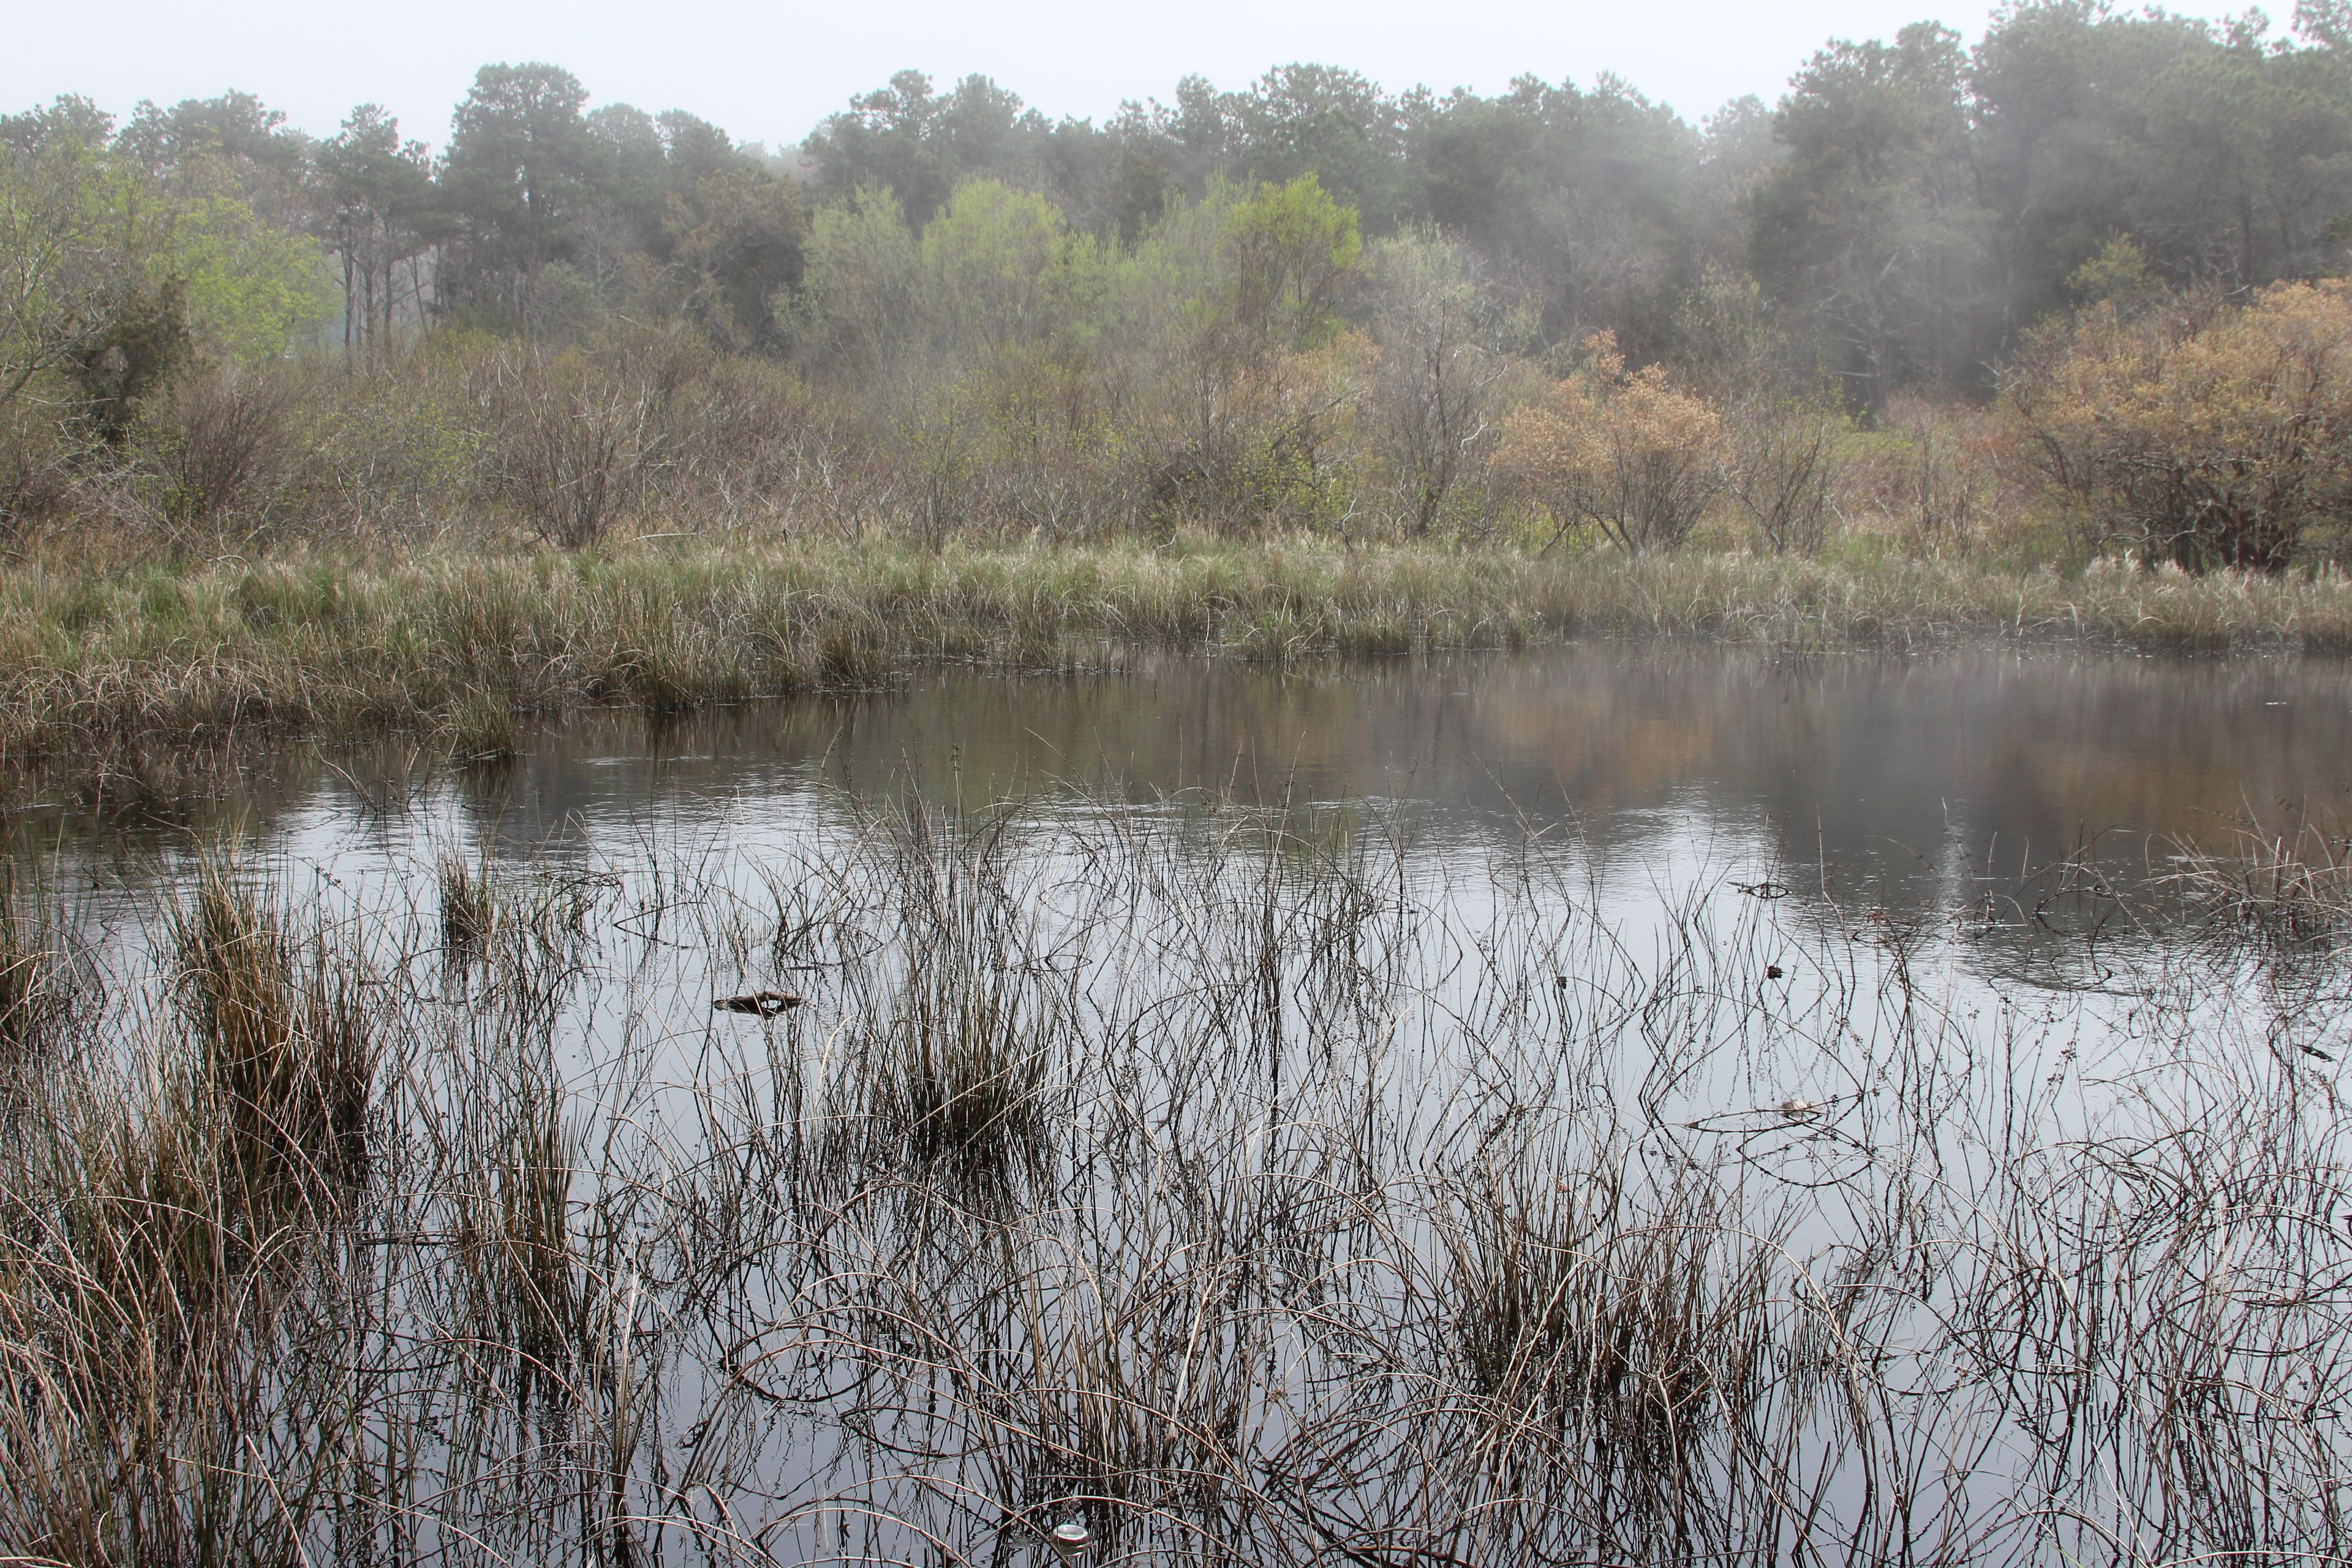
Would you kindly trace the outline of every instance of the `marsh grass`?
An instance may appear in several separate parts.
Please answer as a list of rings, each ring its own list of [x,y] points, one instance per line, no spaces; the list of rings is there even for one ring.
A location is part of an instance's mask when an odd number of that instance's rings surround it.
[[[435,871],[439,899],[439,926],[445,949],[457,955],[470,955],[485,949],[499,927],[501,910],[493,869],[486,863],[471,864],[456,850],[445,847],[436,857]]]
[[[367,1181],[377,1038],[362,961],[323,926],[310,926],[226,852],[205,860],[153,926],[163,1006],[137,1008],[140,1024],[129,1037],[79,1031],[74,1048],[107,1057],[21,1077],[8,1189],[7,1289],[0,1293],[15,1382],[0,1426],[12,1501],[0,1534],[9,1552],[38,1562],[196,1562],[224,1550],[259,1563],[299,1560],[281,1521],[332,1513],[334,1466],[352,1433],[297,1415],[337,1369],[301,1363],[320,1322],[349,1306],[339,1281],[354,1205]],[[22,1178],[44,1166],[54,1179],[37,1189]]]
[[[479,1178],[466,1190],[487,1200],[467,1215],[457,1247],[475,1298],[471,1320],[483,1325],[483,1349],[500,1363],[511,1359],[511,1377],[525,1399],[539,1395],[560,1406],[582,1363],[593,1302],[571,1232],[573,1210],[572,1156],[562,1122],[562,1101],[548,1085],[519,1089],[506,1120],[480,1154]]]
[[[2284,829],[2266,825],[2252,813],[2227,831],[2222,849],[2210,849],[2192,837],[2174,844],[2169,880],[2193,906],[2225,932],[2287,952],[2337,949],[2352,937],[2352,843],[2340,826],[2294,813]]]
[[[908,549],[892,544],[715,538],[614,543],[600,552],[331,554],[103,572],[77,560],[17,563],[0,576],[0,762],[68,763],[93,795],[170,795],[170,761],[244,741],[303,734],[346,740],[403,729],[436,733],[458,760],[509,754],[528,715],[594,703],[674,710],[789,691],[877,688],[908,663],[988,659],[1031,668],[1096,665],[1134,647],[1180,648],[1266,659],[1504,646],[1580,636],[1689,636],[1809,648],[1928,646],[1974,637],[2195,649],[2352,649],[2352,581],[2333,571],[2288,577],[2107,568],[2069,574],[1954,559],[1707,555],[1539,557],[1501,546],[1458,549],[1278,538],[1240,544],[1184,537],[1159,550],[1139,545]]]
[[[520,728],[514,714],[500,692],[474,690],[466,692],[455,703],[443,726],[442,737],[450,760],[478,766],[495,763],[513,756],[519,749]]]
[[[77,1014],[89,1005],[91,979],[85,965],[76,962],[68,931],[53,911],[47,888],[26,878],[13,859],[0,860],[0,1073],[47,1056],[62,1042]]]
[[[872,1124],[920,1156],[1001,1173],[1041,1159],[1052,1043],[1067,1029],[1073,1005],[1049,958],[1034,956],[1018,868],[1007,866],[1002,823],[973,833],[952,815],[942,821],[919,800],[883,830],[901,894],[895,945],[907,958],[866,1014],[870,1023],[853,1046],[867,1061]]]
[[[2265,992],[2198,917],[2083,963],[2097,984],[2004,998],[1967,935],[1885,941],[1833,905],[1744,897],[1735,878],[1675,891],[1633,929],[1599,920],[1591,864],[1550,839],[1424,847],[1399,816],[1087,801],[1061,813],[941,808],[917,798],[884,810],[841,799],[789,849],[755,862],[657,841],[595,877],[427,853],[417,899],[348,911],[291,898],[248,857],[197,864],[63,1050],[36,1058],[0,1178],[0,1552],[45,1563],[1045,1563],[1053,1525],[1083,1517],[1098,1561],[1210,1563],[2335,1563],[2352,1548],[2337,1500],[2352,1478],[2352,1176],[2333,1070],[2295,1047],[2340,1036],[2352,995],[2328,951]],[[500,910],[454,972],[446,960],[449,865]],[[711,1013],[710,994],[785,983],[809,1004],[773,1018]]]
[[[260,1181],[263,1173],[342,1180],[357,1178],[367,1163],[367,1121],[377,1053],[363,976],[317,936],[306,940],[290,930],[278,896],[246,884],[233,859],[213,858],[198,868],[188,901],[175,912],[173,932],[181,994],[198,1048],[197,1080],[188,1088],[192,1107],[225,1113],[232,1156]]]

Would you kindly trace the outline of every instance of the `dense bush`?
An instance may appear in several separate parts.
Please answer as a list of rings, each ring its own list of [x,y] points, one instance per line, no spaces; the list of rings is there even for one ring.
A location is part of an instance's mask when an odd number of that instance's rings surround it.
[[[298,376],[231,364],[213,366],[180,377],[157,402],[149,418],[152,459],[163,481],[163,505],[168,515],[179,521],[207,522],[239,506],[253,503],[254,511],[266,511],[270,496],[264,492],[281,480],[288,466],[289,412],[299,394]]]
[[[2275,285],[2240,307],[2210,297],[2159,300],[2137,307],[2103,300],[2037,342],[2011,378],[2007,399],[2047,480],[2079,506],[2091,530],[2123,542],[2144,562],[2278,571],[2290,563],[2312,524],[2352,510],[2352,280]]]
[[[1548,397],[1514,413],[1507,424],[1499,460],[1564,531],[1588,524],[1629,555],[1673,548],[1689,536],[1723,488],[1721,415],[1706,401],[1675,386],[1661,365],[1629,369],[1612,337],[1601,333],[1587,341],[1588,365],[1555,386]]]

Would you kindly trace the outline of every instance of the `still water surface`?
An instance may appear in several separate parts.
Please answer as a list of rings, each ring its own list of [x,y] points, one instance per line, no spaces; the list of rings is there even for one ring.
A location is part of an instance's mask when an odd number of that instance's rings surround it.
[[[1187,659],[1150,660],[1118,673],[1017,677],[971,669],[927,670],[888,693],[761,703],[677,719],[595,713],[541,731],[512,763],[435,773],[405,748],[281,766],[247,791],[166,824],[36,816],[16,824],[16,840],[138,885],[171,872],[187,846],[234,831],[252,850],[331,876],[390,872],[422,842],[529,861],[590,854],[621,858],[633,842],[753,845],[792,836],[828,802],[908,790],[973,804],[1020,796],[1044,815],[1091,796],[1403,812],[1431,853],[1496,832],[1574,835],[1605,889],[1639,902],[1664,879],[1769,871],[1790,888],[1921,914],[2034,893],[2036,869],[2085,853],[2120,887],[2144,882],[2179,837],[2221,846],[2240,823],[2352,820],[2352,666],[2332,661],[2211,661],[1979,651],[1930,657],[1789,659],[1730,650],[1591,644],[1522,654],[1286,668]]]
[[[156,1007],[171,993],[154,915],[204,844],[238,835],[288,890],[354,913],[412,1046],[383,1090],[430,1136],[386,1144],[419,1213],[508,1179],[415,1152],[514,1146],[540,1049],[562,1084],[566,1223],[580,1237],[636,1238],[649,1286],[641,1339],[661,1389],[610,1495],[642,1521],[724,1503],[774,1561],[1035,1561],[1042,1525],[1078,1509],[1123,1532],[1119,1562],[1191,1553],[1194,1529],[1229,1543],[1233,1561],[1766,1561],[1789,1530],[1835,1541],[1794,1560],[2086,1562],[2136,1531],[2136,1562],[2338,1531],[2352,1437],[2323,1401],[2349,1354],[2336,1067],[2347,1004],[2336,969],[2177,962],[2125,907],[2160,894],[2171,846],[2248,821],[2352,821],[2352,667],[1979,652],[1796,661],[1730,651],[1595,644],[1508,656],[1282,668],[1145,660],[1118,673],[1009,678],[969,668],[853,698],[757,704],[676,720],[593,714],[540,732],[496,766],[436,769],[400,748],[289,763],[175,822],[102,823],[60,812],[12,824],[19,846],[54,855],[128,979],[144,965]],[[1003,1218],[906,1131],[922,1019],[995,1020],[1052,1058],[1037,1070],[1035,1168]],[[1587,1433],[1642,1432],[1655,1412],[1519,1387],[1582,1341],[1516,1306],[1512,1270],[1571,1261],[1575,1298],[1619,1305],[1662,1367],[1703,1363],[1727,1415],[1686,1454],[1623,1465]],[[497,1436],[480,1451],[421,1447],[411,1515],[512,1532],[520,1561],[542,1548],[486,1453],[549,1442],[526,1401],[511,1432],[415,1358],[383,1373],[446,1426]],[[512,905],[584,889],[589,915],[539,947],[528,930],[491,952],[452,939],[436,868],[463,863],[508,879]],[[402,1223],[415,1256],[385,1252],[400,1337],[464,1320],[436,1238],[457,1223]],[[1024,802],[1000,862],[866,808],[919,791],[929,801]],[[1720,1372],[1707,1312],[1766,1346],[1787,1393]],[[808,1005],[773,1022],[713,1014],[709,1000],[788,984]],[[1196,1495],[1207,1463],[1170,1435],[1210,1432],[1245,1502]],[[2140,1393],[2193,1363],[2210,1373],[2189,1421]],[[1868,1378],[1871,1413],[1849,1421],[1815,1362]],[[1685,1317],[1643,1305],[1661,1236]],[[2104,1446],[2048,1435],[2063,1395]],[[2231,1513],[2212,1500],[2261,1476],[2274,1491]],[[648,1561],[689,1560],[688,1536],[648,1534]],[[1744,1479],[1783,1465],[1811,1501]],[[1507,1427],[1527,1441],[1508,1462],[1478,1447]]]

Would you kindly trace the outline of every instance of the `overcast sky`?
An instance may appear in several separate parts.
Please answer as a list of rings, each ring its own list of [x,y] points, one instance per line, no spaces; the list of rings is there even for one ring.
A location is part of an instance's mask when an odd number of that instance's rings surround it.
[[[1239,87],[1276,63],[1307,59],[1355,68],[1395,90],[1417,84],[1496,92],[1524,72],[1584,83],[1612,71],[1696,121],[1741,93],[1773,99],[1802,59],[1829,37],[1889,37],[1904,23],[1929,14],[1976,38],[1987,8],[1927,0],[1571,0],[1546,5],[1521,0],[1192,0],[1154,6],[1082,0],[975,4],[956,0],[854,0],[816,5],[756,0],[428,0],[382,7],[288,0],[117,0],[91,11],[67,0],[0,0],[0,109],[16,110],[68,91],[86,94],[119,115],[144,98],[166,103],[243,88],[315,133],[329,133],[357,101],[376,100],[398,114],[406,133],[440,144],[453,107],[481,63],[542,58],[573,70],[599,103],[625,100],[651,111],[681,107],[718,122],[740,139],[789,144],[851,96],[910,66],[944,82],[978,70],[1051,115],[1106,116],[1124,99],[1170,98],[1180,76],[1201,73],[1223,88]]]

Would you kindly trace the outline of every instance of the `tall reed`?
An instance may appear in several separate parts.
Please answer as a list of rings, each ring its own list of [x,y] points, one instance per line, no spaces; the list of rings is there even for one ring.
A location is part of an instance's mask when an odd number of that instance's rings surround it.
[[[1101,1561],[1968,1563],[2337,1560],[2352,1432],[2335,1393],[2352,1339],[2352,1174],[2328,1061],[2352,1010],[2336,947],[2245,985],[2251,947],[2154,897],[2135,942],[2052,959],[2085,984],[2024,994],[1967,939],[1883,938],[1827,905],[1742,896],[1738,874],[1607,916],[1580,847],[1542,837],[1423,843],[1393,814],[1066,800],[1054,809],[944,808],[919,799],[884,810],[833,798],[782,847],[746,858],[654,838],[593,878],[419,849],[410,880],[347,909],[290,899],[253,850],[202,860],[110,965],[104,1010],[73,1013],[71,1047],[29,1059],[0,1175],[0,1552],[53,1562],[1039,1562],[1054,1525],[1083,1519]],[[437,864],[496,884],[488,936],[454,963]],[[774,1017],[712,1011],[710,995],[788,986],[807,1004]]]

